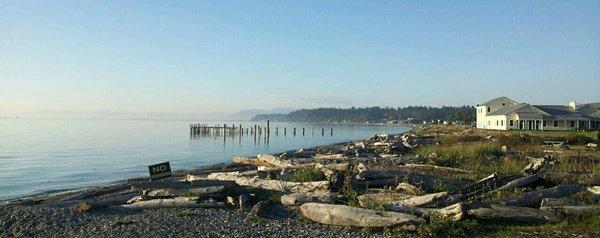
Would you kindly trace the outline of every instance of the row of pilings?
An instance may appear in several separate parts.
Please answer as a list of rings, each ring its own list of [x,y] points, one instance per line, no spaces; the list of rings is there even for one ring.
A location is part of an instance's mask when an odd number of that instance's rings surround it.
[[[266,126],[262,126],[257,124],[249,127],[243,127],[240,123],[239,125],[231,124],[230,125],[224,124],[209,125],[207,124],[190,124],[190,135],[195,136],[231,136],[240,135],[266,136],[270,136],[272,132],[270,125],[270,121],[267,121]],[[300,128],[292,127],[289,132],[293,135],[306,135],[307,131],[306,128]],[[284,136],[288,134],[288,127],[282,127],[280,131],[280,127],[275,127],[273,132],[276,136],[281,132]],[[326,133],[326,128],[320,128],[320,133],[323,137]],[[331,136],[333,136],[333,128],[328,128],[328,131]],[[315,135],[315,128],[313,127],[311,131],[311,135]],[[317,129],[317,133],[319,133],[318,128]]]

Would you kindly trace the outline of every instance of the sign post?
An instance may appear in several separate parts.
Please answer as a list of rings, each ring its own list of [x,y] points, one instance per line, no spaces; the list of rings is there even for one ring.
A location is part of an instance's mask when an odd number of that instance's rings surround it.
[[[168,161],[166,162],[148,166],[149,170],[150,178],[152,180],[158,180],[164,178],[171,177],[171,171],[170,164]]]

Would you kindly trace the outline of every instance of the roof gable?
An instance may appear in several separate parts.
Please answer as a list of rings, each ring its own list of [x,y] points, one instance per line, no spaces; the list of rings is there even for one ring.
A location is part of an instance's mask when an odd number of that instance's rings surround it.
[[[503,96],[501,97],[497,97],[499,98],[492,99],[480,105],[491,106],[489,105],[499,104],[503,102],[507,102],[510,104],[515,105],[519,104],[517,102],[507,97]]]

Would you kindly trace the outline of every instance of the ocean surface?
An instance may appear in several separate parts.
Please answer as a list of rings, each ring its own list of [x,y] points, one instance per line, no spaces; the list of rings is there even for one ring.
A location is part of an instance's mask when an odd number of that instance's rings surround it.
[[[195,123],[241,125],[245,128],[258,124],[265,127],[265,122],[213,122],[185,121],[119,120],[73,120],[51,119],[0,119],[0,200],[38,193],[46,191],[81,187],[148,175],[148,165],[170,160],[172,170],[191,169],[204,165],[230,161],[235,156],[252,156],[262,153],[272,153],[345,141],[366,138],[376,133],[399,133],[407,131],[409,127],[399,126],[286,123],[271,123],[271,132],[268,143],[263,137],[255,140],[252,135],[221,137],[190,137],[189,125]],[[279,127],[279,135],[274,134],[274,127]],[[283,127],[287,127],[287,135],[283,135]],[[293,133],[293,127],[298,128],[295,137]],[[325,128],[325,135],[321,136],[321,128]],[[305,135],[300,134],[305,127]],[[333,127],[333,136],[329,133]]]

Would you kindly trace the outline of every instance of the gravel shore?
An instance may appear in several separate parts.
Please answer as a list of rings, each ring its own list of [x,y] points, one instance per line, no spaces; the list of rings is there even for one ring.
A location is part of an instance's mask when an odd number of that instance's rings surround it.
[[[226,208],[212,209],[162,209],[148,210],[127,214],[102,211],[85,213],[79,212],[74,212],[69,208],[56,208],[41,206],[1,205],[0,210],[0,236],[5,237],[132,237],[144,236],[161,237],[377,237],[382,236],[361,229],[323,225],[298,218],[289,217],[273,219],[248,216],[248,213]]]

